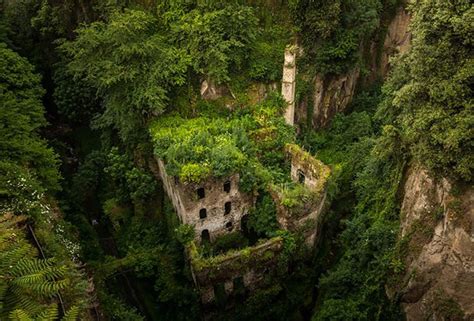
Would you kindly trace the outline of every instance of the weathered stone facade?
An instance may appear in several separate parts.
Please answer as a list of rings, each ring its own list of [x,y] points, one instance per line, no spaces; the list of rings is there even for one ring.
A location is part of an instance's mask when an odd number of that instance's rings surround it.
[[[194,281],[201,294],[201,301],[206,309],[212,311],[220,297],[237,298],[265,285],[266,276],[276,270],[284,249],[283,238],[277,237],[261,241],[257,245],[238,250],[231,250],[223,254],[206,258],[197,245],[204,240],[214,241],[218,236],[234,231],[242,230],[242,219],[255,204],[255,196],[239,191],[239,175],[235,174],[225,178],[212,177],[198,184],[184,184],[174,177],[168,176],[163,160],[157,159],[159,175],[177,213],[182,223],[192,225],[195,231],[195,240],[187,245],[187,253]],[[311,197],[304,200],[300,206],[303,210],[296,215],[282,206],[280,196],[277,191],[270,190],[277,204],[277,219],[282,229],[304,234],[308,245],[314,245],[317,234],[317,223],[323,210],[326,194],[326,183],[330,169],[296,145],[289,145],[287,150],[291,164],[291,177],[293,181],[302,183],[310,191]],[[282,95],[288,104],[285,114],[286,123],[293,126],[294,119],[297,46],[291,46],[286,49],[282,83]],[[200,93],[203,94],[212,89],[209,83]]]
[[[287,101],[287,106],[284,117],[286,121],[289,125],[293,126],[294,122],[295,106],[296,78],[296,60],[297,46],[290,46],[285,49],[284,60],[283,72],[282,87],[282,97]]]
[[[199,257],[195,248],[188,249],[192,269],[193,277],[201,293],[201,300],[204,305],[211,305],[216,299],[216,291],[219,286],[224,286],[226,296],[231,297],[236,295],[238,291],[237,287],[241,286],[244,292],[252,291],[259,287],[265,276],[268,273],[276,266],[280,254],[283,249],[283,239],[280,237],[275,237],[255,246],[236,251],[231,252],[207,259]]]
[[[299,205],[296,213],[282,205],[281,198],[283,197],[277,192],[272,190],[272,195],[278,205],[277,208],[277,219],[281,227],[292,232],[302,233],[306,239],[306,243],[311,246],[315,244],[316,239],[318,232],[318,227],[321,215],[324,209],[326,198],[326,186],[330,171],[329,167],[324,164],[296,145],[289,145],[287,149],[288,156],[291,160],[291,179],[295,182],[302,184],[310,191],[309,196],[303,203]]]
[[[205,181],[200,184],[184,184],[173,177],[168,176],[166,172],[165,165],[162,160],[157,159],[159,169],[159,173],[164,185],[164,187],[180,219],[181,223],[192,225],[195,230],[195,242],[201,242],[201,237],[208,238],[212,242],[217,236],[231,232],[240,229],[242,217],[247,214],[249,209],[254,205],[253,196],[240,192],[238,187],[239,175],[235,174],[229,177],[220,179],[212,178]]]

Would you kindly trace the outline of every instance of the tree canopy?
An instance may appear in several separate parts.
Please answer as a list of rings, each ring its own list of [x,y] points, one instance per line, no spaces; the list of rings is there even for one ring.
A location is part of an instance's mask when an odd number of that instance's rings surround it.
[[[1,194],[5,197],[16,197],[23,179],[36,186],[41,190],[45,188],[53,191],[58,189],[59,174],[57,169],[58,161],[53,151],[47,147],[46,143],[39,135],[39,130],[47,124],[44,115],[44,108],[42,104],[42,98],[44,91],[40,83],[40,76],[34,72],[33,67],[26,59],[21,57],[2,43],[0,47],[0,124],[0,134],[2,138],[0,142],[0,188]]]

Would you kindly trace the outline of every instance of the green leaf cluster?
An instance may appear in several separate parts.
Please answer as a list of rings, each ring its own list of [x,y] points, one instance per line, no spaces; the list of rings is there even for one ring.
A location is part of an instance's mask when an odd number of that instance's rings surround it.
[[[292,129],[285,124],[281,112],[280,99],[270,100],[248,108],[226,118],[220,117],[213,118],[201,117],[186,119],[179,116],[164,117],[156,121],[151,125],[150,130],[155,147],[155,154],[165,162],[166,170],[169,175],[178,177],[183,183],[197,183],[209,177],[221,177],[235,173],[241,173],[243,183],[258,187],[259,181],[268,182],[271,176],[262,164],[274,169],[278,176],[278,167],[284,163],[283,146],[292,140],[294,133]],[[251,171],[256,181],[246,183],[247,178],[253,176],[247,171]]]
[[[411,28],[413,35],[412,47],[408,54],[398,59],[390,81],[386,86],[387,102],[378,114],[379,118],[393,118],[395,124],[402,134],[402,138],[410,148],[410,152],[417,161],[433,171],[441,175],[470,182],[473,178],[474,160],[473,142],[474,136],[473,87],[474,69],[472,53],[474,28],[472,23],[474,14],[471,1],[444,2],[431,0],[433,1],[416,1],[409,6],[413,16]]]
[[[0,220],[0,317],[4,320],[57,320],[57,311],[58,307],[57,296],[60,291],[68,292],[68,287],[75,286],[71,283],[75,276],[76,272],[68,266],[57,262],[55,259],[38,259],[36,249],[27,241],[25,233],[19,226],[26,218],[3,213]],[[79,313],[78,306],[72,306],[62,320],[76,320]]]
[[[39,129],[47,124],[44,115],[44,109],[42,103],[43,90],[40,83],[40,76],[33,71],[33,66],[26,60],[0,42],[0,122],[3,126],[0,126],[0,152],[2,156],[0,162],[0,191],[3,199],[28,197],[30,195],[21,195],[22,186],[26,184],[37,186],[54,191],[59,188],[58,184],[59,174],[57,169],[58,161],[53,151],[47,147],[46,143],[39,135]],[[20,177],[26,180],[21,182]]]
[[[334,1],[316,0],[291,0],[289,6],[295,23],[298,27],[306,57],[310,64],[315,66],[317,72],[324,74],[340,74],[353,67],[359,61],[360,47],[361,43],[369,38],[379,26],[381,13],[394,5],[397,0],[338,0]]]

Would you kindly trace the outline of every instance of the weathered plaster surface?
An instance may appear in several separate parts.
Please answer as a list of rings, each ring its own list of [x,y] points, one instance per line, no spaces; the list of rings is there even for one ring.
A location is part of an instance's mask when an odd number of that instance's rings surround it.
[[[317,237],[319,221],[323,212],[326,199],[326,187],[327,181],[330,171],[328,167],[308,153],[298,147],[297,151],[293,151],[291,148],[287,150],[291,161],[291,179],[295,182],[299,182],[301,173],[304,177],[304,185],[312,191],[312,195],[302,207],[298,215],[294,215],[282,205],[277,206],[277,220],[282,228],[294,232],[304,233],[307,245],[314,245]],[[271,193],[277,204],[281,204],[281,195],[275,192]]]

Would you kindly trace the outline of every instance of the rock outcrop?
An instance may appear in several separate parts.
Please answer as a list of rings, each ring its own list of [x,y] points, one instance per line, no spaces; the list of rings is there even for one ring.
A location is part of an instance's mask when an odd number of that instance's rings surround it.
[[[313,128],[319,128],[327,126],[334,115],[345,110],[354,95],[357,83],[360,73],[358,67],[346,74],[338,76],[326,76],[316,75],[314,82],[313,110],[312,121]]]
[[[312,81],[313,88],[312,107],[312,115],[308,115],[308,105],[310,100],[302,101],[298,107],[298,113],[296,116],[299,122],[304,121],[307,116],[312,118],[310,123],[313,128],[321,128],[327,126],[336,113],[343,112],[348,107],[353,97],[357,87],[361,84],[366,86],[386,77],[390,69],[390,58],[399,53],[405,53],[410,47],[411,34],[409,30],[410,16],[403,4],[397,10],[395,14],[386,27],[386,33],[384,38],[377,41],[370,42],[368,49],[361,48],[361,52],[367,52],[368,63],[369,72],[362,76],[359,68],[355,68],[342,75],[316,75]]]
[[[364,83],[369,84],[386,77],[390,69],[390,58],[397,54],[401,54],[405,53],[410,49],[411,43],[411,33],[409,27],[411,19],[409,12],[406,10],[405,6],[400,6],[397,10],[395,15],[386,28],[387,30],[383,42],[383,46],[381,43],[374,41],[370,44],[370,59],[369,63],[370,67],[370,72],[364,81]]]
[[[470,187],[454,187],[447,179],[434,179],[424,170],[420,168],[413,168],[408,171],[403,191],[403,197],[401,211],[401,240],[404,262],[406,269],[399,286],[395,286],[395,291],[399,296],[408,321],[429,320],[474,320],[474,189]]]

